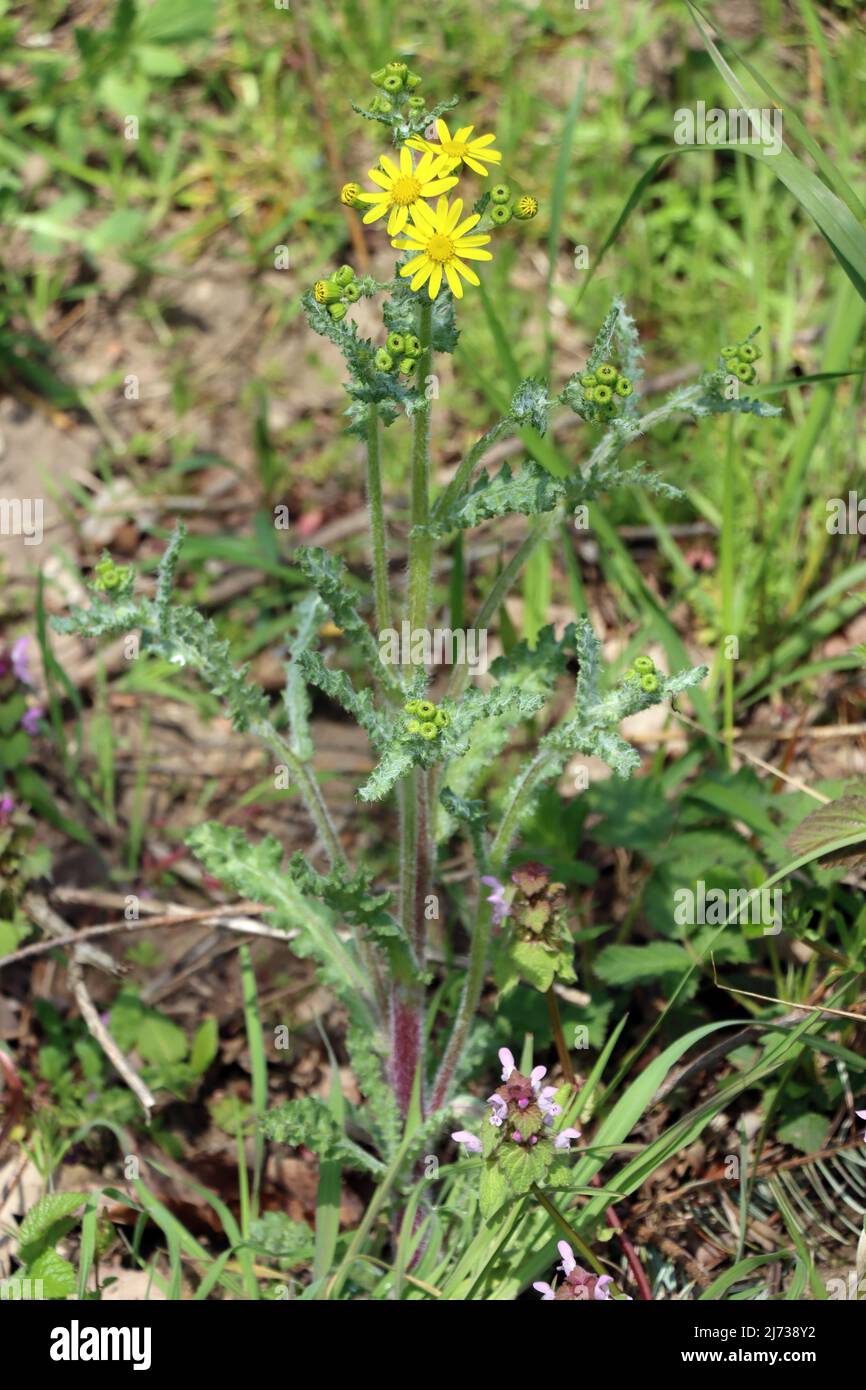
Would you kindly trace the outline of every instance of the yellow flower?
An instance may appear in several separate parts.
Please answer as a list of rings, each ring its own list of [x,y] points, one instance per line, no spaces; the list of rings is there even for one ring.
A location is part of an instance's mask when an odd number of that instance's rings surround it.
[[[387,229],[390,236],[398,234],[407,224],[410,209],[418,206],[421,199],[443,193],[457,182],[457,177],[436,177],[437,159],[432,153],[425,153],[415,168],[410,150],[404,146],[400,151],[400,168],[387,156],[381,156],[380,167],[369,171],[369,176],[383,191],[360,194],[360,200],[373,205],[363,218],[364,223],[372,223],[390,212]]]
[[[438,156],[435,173],[449,172],[462,163],[483,176],[489,172],[484,164],[498,164],[502,158],[501,153],[490,147],[496,136],[490,133],[470,140],[474,126],[458,129],[452,137],[444,120],[440,119],[435,123],[440,143],[431,142],[421,137],[413,137],[407,143],[417,149],[422,149]]]
[[[464,201],[457,199],[450,206],[447,197],[441,196],[434,211],[421,201],[412,208],[411,221],[403,240],[396,240],[391,244],[397,249],[408,249],[420,252],[399,270],[402,277],[412,276],[411,289],[415,292],[427,281],[430,299],[435,299],[442,284],[443,272],[455,297],[462,298],[463,290],[460,276],[476,286],[480,283],[475,273],[465,264],[464,260],[492,260],[491,253],[480,248],[492,239],[488,234],[467,235],[480,219],[476,213],[461,222]]]

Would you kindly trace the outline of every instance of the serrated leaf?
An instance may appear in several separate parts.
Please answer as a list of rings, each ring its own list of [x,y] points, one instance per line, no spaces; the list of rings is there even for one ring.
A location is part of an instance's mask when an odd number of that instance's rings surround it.
[[[19,1241],[22,1246],[32,1245],[43,1237],[57,1221],[72,1214],[87,1200],[88,1193],[72,1191],[48,1194],[33,1206],[27,1213],[19,1229]]]
[[[566,486],[535,461],[526,459],[516,474],[507,463],[492,477],[483,469],[472,487],[461,495],[429,526],[417,529],[436,537],[477,526],[486,520],[510,514],[533,516],[552,511],[566,493]]]
[[[613,944],[604,948],[596,957],[593,967],[594,973],[609,985],[627,987],[646,982],[657,982],[660,977],[675,975],[679,976],[692,966],[692,956],[683,947],[673,942],[657,941],[642,945]]]
[[[543,944],[526,941],[517,941],[510,948],[509,954],[522,977],[536,989],[545,992],[550,988],[555,977],[557,960],[556,954],[550,951]]]
[[[291,618],[295,634],[289,646],[288,660],[285,666],[286,676],[283,699],[289,722],[290,734],[290,746],[294,754],[303,761],[307,761],[313,756],[313,744],[309,729],[309,719],[311,703],[299,657],[312,646],[326,614],[326,609],[318,594],[309,594],[295,606]]]
[[[42,1282],[42,1294],[45,1299],[66,1299],[75,1295],[77,1287],[75,1271],[71,1263],[62,1257],[54,1249],[46,1249],[27,1267],[27,1277],[32,1280]]]
[[[384,1165],[358,1145],[347,1139],[330,1109],[324,1101],[316,1097],[305,1097],[297,1100],[288,1101],[269,1110],[263,1120],[263,1132],[274,1141],[295,1147],[303,1145],[312,1150],[322,1162],[333,1160],[378,1176],[384,1171]]]
[[[851,846],[834,851],[833,847],[837,842],[862,833],[862,838],[866,843],[866,795],[850,792],[811,813],[790,835],[787,842],[793,854],[797,857],[807,854],[823,853],[836,864],[858,864],[866,858],[866,851]]]
[[[479,1209],[484,1220],[489,1222],[496,1213],[510,1198],[511,1194],[508,1183],[496,1162],[488,1161],[483,1164],[479,1185]]]
[[[504,1146],[497,1159],[497,1163],[507,1179],[509,1185],[516,1194],[523,1195],[529,1191],[534,1180],[533,1171],[528,1148],[515,1142]]]

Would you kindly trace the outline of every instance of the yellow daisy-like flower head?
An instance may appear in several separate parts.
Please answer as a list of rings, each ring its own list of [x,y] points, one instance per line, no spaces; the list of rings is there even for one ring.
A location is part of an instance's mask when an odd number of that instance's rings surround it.
[[[492,260],[491,253],[481,248],[492,239],[488,234],[469,235],[480,219],[477,213],[462,221],[463,201],[458,198],[451,205],[443,195],[434,210],[421,201],[412,208],[411,221],[403,239],[392,242],[395,249],[408,249],[420,252],[399,270],[402,277],[411,276],[411,290],[416,291],[427,282],[430,299],[436,299],[444,277],[456,298],[462,298],[463,286],[460,277],[477,286],[480,282],[472,269],[465,264],[465,260]]]
[[[360,201],[373,204],[362,220],[369,224],[389,213],[387,229],[392,237],[402,231],[408,221],[410,209],[417,207],[422,199],[444,193],[456,184],[457,177],[437,177],[438,160],[432,153],[426,152],[415,167],[409,148],[402,146],[399,156],[399,167],[386,155],[381,156],[380,167],[369,171],[369,176],[381,191],[359,194]]]
[[[496,137],[492,133],[471,139],[475,126],[469,126],[458,129],[452,137],[444,120],[440,119],[435,123],[440,143],[431,142],[421,137],[415,137],[406,142],[416,148],[431,152],[438,157],[435,169],[437,173],[448,172],[462,164],[485,177],[489,171],[486,165],[496,165],[501,162],[502,154],[491,147]]]

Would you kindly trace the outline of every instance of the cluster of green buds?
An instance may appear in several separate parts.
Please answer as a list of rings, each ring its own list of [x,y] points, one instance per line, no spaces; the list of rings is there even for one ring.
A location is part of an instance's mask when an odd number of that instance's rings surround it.
[[[761,355],[760,349],[749,339],[737,345],[727,345],[720,350],[726,371],[745,384],[751,384],[755,382],[757,373],[754,364]]]
[[[376,351],[374,360],[376,368],[383,372],[399,372],[409,377],[415,371],[423,348],[418,337],[410,333],[403,334],[395,331],[388,334],[385,347]]]
[[[618,404],[632,395],[634,388],[631,380],[620,372],[615,365],[609,362],[602,362],[591,371],[581,374],[579,382],[582,391],[583,401],[595,407],[595,417],[607,420],[612,417]]]
[[[347,315],[347,306],[357,302],[361,297],[361,289],[354,270],[350,265],[344,264],[328,278],[316,281],[313,290],[316,301],[327,308],[331,317],[337,322]]]
[[[389,115],[398,106],[405,102],[409,110],[414,113],[423,111],[425,106],[424,98],[415,96],[414,92],[421,83],[422,79],[419,75],[411,71],[404,62],[392,61],[370,75],[372,83],[380,90],[371,103],[370,110],[376,114]]]
[[[118,565],[106,551],[94,567],[92,583],[92,587],[99,592],[119,595],[130,588],[134,577],[134,571],[130,566]]]
[[[446,710],[438,707],[432,702],[424,699],[410,699],[404,706],[404,712],[407,717],[404,722],[404,735],[408,738],[418,737],[426,741],[435,740],[450,723],[450,717]]]
[[[651,657],[647,655],[642,655],[635,658],[632,666],[623,673],[623,681],[627,682],[636,681],[645,693],[652,694],[658,690],[662,678]]]
[[[538,201],[534,196],[526,194],[514,196],[508,184],[501,183],[493,186],[490,192],[490,203],[487,209],[487,220],[492,227],[504,226],[513,219],[520,221],[529,221],[537,215],[539,207]]]

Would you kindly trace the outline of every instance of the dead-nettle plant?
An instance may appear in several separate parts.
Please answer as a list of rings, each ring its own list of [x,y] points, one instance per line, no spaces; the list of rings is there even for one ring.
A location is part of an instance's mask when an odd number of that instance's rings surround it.
[[[443,1136],[487,975],[492,924],[511,918],[497,949],[497,980],[508,990],[522,980],[545,991],[556,977],[573,980],[573,957],[559,887],[530,872],[512,881],[505,870],[539,795],[576,755],[601,758],[618,777],[632,775],[640,759],[618,730],[628,716],[672,699],[702,679],[703,666],[665,676],[646,657],[616,683],[606,676],[599,640],[585,619],[519,644],[493,662],[482,684],[473,684],[468,661],[457,661],[435,702],[422,660],[399,666],[384,660],[378,635],[405,621],[414,633],[434,624],[433,551],[458,533],[512,513],[527,518],[526,534],[491,583],[472,626],[486,631],[535,548],[556,533],[565,517],[612,487],[636,484],[673,497],[677,487],[642,467],[620,464],[624,448],[670,417],[735,411],[768,414],[770,409],[730,388],[754,379],[752,339],[720,356],[717,367],[647,410],[641,402],[638,331],[621,300],[614,300],[585,363],[556,394],[540,378],[522,381],[505,413],[469,449],[446,486],[432,498],[429,447],[435,361],[458,345],[458,302],[494,253],[494,242],[537,213],[535,197],[504,182],[494,136],[447,126],[441,116],[455,101],[428,110],[415,74],[396,62],[373,76],[378,95],[361,114],[382,126],[393,147],[368,171],[373,190],[347,184],[340,197],[386,231],[398,253],[394,278],[384,284],[344,266],[318,280],[302,299],[311,328],[340,348],[347,367],[348,430],[365,444],[373,596],[327,551],[310,546],[294,553],[310,590],[288,616],[285,697],[276,707],[231,656],[212,621],[171,596],[184,532],[178,527],[163,557],[154,593],[139,592],[133,571],[105,557],[96,568],[93,605],[56,622],[57,629],[101,638],[138,630],[142,647],[193,671],[222,700],[235,730],[253,735],[288,769],[317,833],[315,845],[285,862],[282,844],[270,836],[252,844],[241,829],[212,822],[196,827],[187,840],[210,874],[246,897],[268,905],[271,921],[292,932],[292,951],[315,959],[322,978],[344,1004],[349,1019],[348,1048],[364,1101],[341,1126],[324,1102],[314,1098],[287,1103],[269,1114],[267,1133],[382,1179],[364,1235],[387,1199],[400,1210],[420,1156]],[[311,686],[335,700],[365,731],[377,761],[356,794],[365,804],[393,798],[399,821],[399,864],[393,886],[373,883],[369,869],[350,863],[312,769]],[[556,1188],[569,1186],[567,1108],[518,1074],[517,1091],[494,1102],[494,1120],[507,1109],[511,1129],[484,1127],[484,1215],[554,1175]],[[442,1039],[424,1025],[435,968],[428,954],[428,935],[437,900],[437,853],[459,836],[470,844],[477,870],[462,920],[442,923],[453,941],[462,926],[470,945],[459,1002]],[[408,572],[404,596],[391,592],[380,467],[380,434],[402,416],[410,423]],[[531,430],[543,437],[554,411],[571,411],[587,425],[594,443],[568,477],[554,476],[532,458],[489,474],[481,465],[495,442]],[[532,716],[544,731],[493,809],[477,793],[516,729]],[[319,636],[328,619],[368,680],[363,686],[323,656]],[[351,315],[361,297],[380,303],[381,329],[374,339],[363,337]],[[557,722],[545,713],[554,691],[577,668],[569,709]],[[466,183],[470,210],[456,191]],[[746,369],[732,379],[732,358]]]

